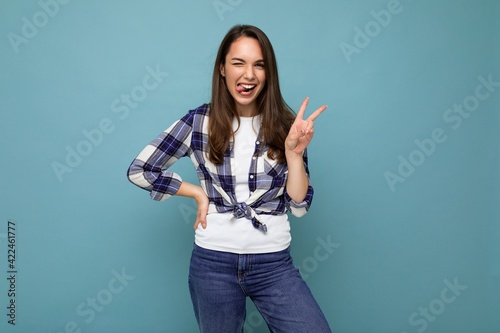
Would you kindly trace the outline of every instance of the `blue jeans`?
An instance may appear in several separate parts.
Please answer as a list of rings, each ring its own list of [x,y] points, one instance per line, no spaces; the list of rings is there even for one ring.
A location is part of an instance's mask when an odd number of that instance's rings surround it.
[[[201,333],[239,333],[243,332],[246,310],[246,297],[250,297],[266,322],[271,332],[302,333],[316,333],[331,332],[325,317],[298,270],[293,264],[289,248],[278,252],[262,254],[247,254],[241,255],[204,249],[195,244],[192,254],[189,273],[189,286],[195,314]]]

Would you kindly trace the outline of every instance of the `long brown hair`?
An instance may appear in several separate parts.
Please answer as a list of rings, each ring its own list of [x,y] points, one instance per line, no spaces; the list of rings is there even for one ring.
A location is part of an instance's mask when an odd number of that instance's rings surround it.
[[[220,68],[225,65],[226,56],[233,42],[242,37],[256,38],[262,50],[266,80],[265,86],[256,99],[258,111],[262,118],[261,138],[268,147],[268,157],[282,163],[286,162],[284,147],[284,142],[295,116],[292,110],[285,102],[280,91],[278,75],[277,64],[273,48],[268,38],[263,31],[252,25],[237,25],[230,29],[222,41],[215,62],[212,81],[212,93],[209,118],[208,135],[209,152],[208,157],[211,162],[218,165],[223,163],[225,153],[228,147],[230,139],[234,135],[232,126],[233,116],[239,120],[234,99],[227,88],[225,78],[221,75]]]

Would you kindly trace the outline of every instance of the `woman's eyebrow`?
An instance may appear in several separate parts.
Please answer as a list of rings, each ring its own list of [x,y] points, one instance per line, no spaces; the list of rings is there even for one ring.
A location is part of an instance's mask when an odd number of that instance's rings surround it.
[[[247,62],[245,60],[240,58],[234,57],[230,59],[233,61]],[[263,59],[258,59],[260,60],[256,60],[255,63],[265,62],[264,61]]]
[[[234,57],[230,60],[244,62],[246,61],[240,58]]]

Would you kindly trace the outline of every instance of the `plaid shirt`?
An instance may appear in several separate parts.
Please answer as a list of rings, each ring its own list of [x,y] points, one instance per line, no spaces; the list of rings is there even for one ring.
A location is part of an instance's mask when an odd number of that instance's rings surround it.
[[[152,199],[162,201],[176,194],[182,182],[181,176],[167,169],[180,158],[189,156],[193,163],[202,187],[210,200],[208,213],[218,213],[232,212],[235,217],[240,218],[244,217],[252,221],[253,226],[263,232],[267,231],[266,225],[261,223],[258,214],[280,215],[289,211],[298,218],[306,213],[311,203],[313,196],[313,188],[309,186],[305,200],[300,203],[294,202],[288,194],[285,187],[288,174],[287,165],[278,163],[267,156],[267,147],[259,135],[256,142],[248,177],[250,196],[245,202],[237,202],[234,189],[235,177],[231,172],[231,166],[235,164],[231,141],[225,154],[224,161],[222,165],[215,165],[207,159],[208,139],[208,123],[209,105],[205,104],[187,113],[184,117],[177,121],[147,146],[143,150],[133,161],[128,170],[128,178],[134,184],[150,192]],[[307,165],[307,152],[304,152],[303,158],[307,174],[309,178],[309,171]]]

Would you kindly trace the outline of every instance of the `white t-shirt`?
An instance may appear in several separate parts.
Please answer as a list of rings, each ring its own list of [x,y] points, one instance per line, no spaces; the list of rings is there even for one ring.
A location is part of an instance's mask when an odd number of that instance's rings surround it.
[[[207,228],[203,230],[201,223],[195,233],[195,242],[198,246],[208,249],[241,254],[252,253],[267,253],[280,251],[288,247],[291,241],[290,226],[287,214],[279,215],[258,215],[261,220],[267,227],[267,234],[254,227],[248,218],[237,218],[231,213],[212,213],[207,215]],[[234,153],[234,163],[231,167],[235,180],[235,195],[238,202],[243,202],[249,198],[250,194],[248,183],[248,175],[261,122],[261,116],[254,117],[240,117],[240,128],[235,118],[233,122],[233,130],[235,130]]]

